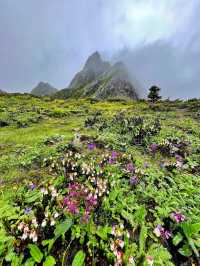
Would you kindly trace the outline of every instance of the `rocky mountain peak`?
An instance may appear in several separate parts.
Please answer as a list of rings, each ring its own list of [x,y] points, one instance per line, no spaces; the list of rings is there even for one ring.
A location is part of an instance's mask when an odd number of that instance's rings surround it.
[[[99,52],[96,52],[94,53],[90,56],[89,57],[86,62],[85,64],[85,68],[91,68],[98,65],[103,63],[102,58],[101,60],[101,56]]]
[[[138,97],[135,86],[134,86],[129,77],[128,70],[123,62],[118,62],[113,65],[103,60],[99,52],[95,52],[88,58],[82,70],[75,75],[67,89],[62,90],[55,95],[56,97],[73,98],[85,98],[90,97],[98,99],[104,99],[121,97],[125,97],[133,99],[138,99]]]

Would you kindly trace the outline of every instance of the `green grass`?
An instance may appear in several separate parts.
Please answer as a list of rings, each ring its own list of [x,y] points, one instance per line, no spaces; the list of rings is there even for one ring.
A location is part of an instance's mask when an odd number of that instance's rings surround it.
[[[0,97],[0,121],[6,121],[10,125],[0,128],[0,182],[1,187],[0,200],[0,213],[5,209],[13,208],[13,200],[29,192],[21,192],[31,181],[39,185],[47,182],[63,185],[61,169],[50,171],[50,166],[45,165],[44,160],[50,160],[54,165],[66,155],[65,147],[74,140],[76,132],[85,137],[85,140],[76,145],[83,157],[80,163],[96,164],[101,156],[108,154],[113,150],[123,153],[128,159],[133,161],[141,180],[140,184],[135,189],[131,187],[121,168],[122,162],[115,166],[108,166],[105,172],[105,177],[111,187],[110,194],[105,196],[105,201],[100,208],[104,214],[99,219],[105,222],[104,230],[108,230],[108,218],[117,223],[126,221],[127,228],[133,227],[134,237],[124,253],[132,252],[138,264],[146,266],[146,255],[154,255],[155,265],[178,265],[175,258],[176,254],[170,253],[169,247],[162,241],[156,238],[153,232],[154,228],[158,223],[168,227],[170,212],[179,211],[185,214],[190,223],[200,223],[200,122],[195,116],[199,109],[194,110],[193,105],[199,106],[199,101],[191,102],[159,102],[152,109],[146,101],[105,101],[93,102],[89,99],[71,100],[52,100],[48,97],[42,98],[33,97],[29,95],[5,95]],[[100,247],[96,242],[101,240],[91,232],[99,226],[94,220],[90,229],[83,227],[74,219],[74,227],[71,233],[78,235],[79,230],[91,240],[87,243],[77,237],[83,245],[79,244],[74,245],[74,250],[78,251],[77,245],[84,249],[93,242],[96,250],[101,250],[103,258],[110,258],[110,266],[114,260],[109,250],[108,239],[100,233],[102,238]],[[171,138],[177,140],[186,145],[184,168],[172,168],[176,160],[174,155],[166,154],[160,150],[153,155],[150,151],[150,144],[155,143],[166,148],[166,141]],[[142,117],[144,121],[143,130],[152,130],[155,119],[159,119],[161,126],[157,133],[145,137],[140,144],[133,144],[134,137],[140,132],[139,126],[135,125],[130,128],[126,128],[127,122],[130,117]],[[95,139],[104,145],[104,149],[97,149],[93,152],[88,152],[87,145]],[[100,118],[89,128],[85,128],[85,120],[92,118],[97,111]],[[0,266],[1,264],[1,238],[5,233],[0,221]],[[193,255],[189,256],[189,260],[197,264],[198,260],[193,249]],[[117,122],[113,122],[113,116],[125,113]],[[171,229],[175,234],[180,228],[173,224]],[[92,184],[86,179],[83,184],[92,189]],[[141,215],[144,206],[147,219]],[[195,235],[195,241],[200,240],[200,234]],[[142,231],[148,232],[143,240]],[[162,260],[157,259],[159,250]],[[161,164],[166,164],[166,169],[161,168]],[[83,182],[83,176],[80,175],[80,182]],[[57,255],[62,257],[63,250]],[[61,193],[66,193],[66,187]],[[72,248],[71,253],[74,257],[74,252]],[[123,127],[119,125],[124,121]],[[150,166],[145,168],[145,163]],[[101,129],[103,122],[105,127]],[[86,251],[87,257],[90,251]],[[140,209],[141,213],[136,216]],[[68,242],[64,242],[63,247]],[[69,255],[68,260],[72,260]],[[115,185],[111,186],[114,181]],[[140,222],[136,221],[141,218]]]

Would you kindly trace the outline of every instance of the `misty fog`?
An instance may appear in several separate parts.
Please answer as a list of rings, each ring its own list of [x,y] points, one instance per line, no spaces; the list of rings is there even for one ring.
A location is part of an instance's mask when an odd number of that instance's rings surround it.
[[[12,92],[18,91],[22,92],[29,91],[40,81],[48,82],[53,86],[59,89],[66,88],[76,72],[81,69],[89,55],[95,51],[102,53],[103,57],[112,61],[120,60],[125,62],[128,67],[133,79],[139,83],[145,92],[153,84],[160,86],[164,97],[177,98],[200,97],[200,67],[199,63],[200,57],[200,39],[199,35],[200,27],[198,16],[200,9],[200,4],[198,0],[187,1],[183,0],[155,0],[149,1],[125,0],[117,2],[113,0],[77,0],[71,1],[61,0],[57,1],[23,0],[19,1],[11,0],[0,0],[0,89]]]

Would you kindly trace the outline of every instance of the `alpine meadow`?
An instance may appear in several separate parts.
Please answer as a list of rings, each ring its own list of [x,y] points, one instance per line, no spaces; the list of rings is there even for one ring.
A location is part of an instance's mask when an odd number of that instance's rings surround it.
[[[57,2],[33,0],[16,4],[13,0],[3,0],[0,4],[0,205],[0,266],[200,266],[200,118],[199,35],[200,25],[198,21],[200,6],[196,0],[143,1],[127,0],[120,3],[112,0],[80,0],[68,1],[62,0]]]

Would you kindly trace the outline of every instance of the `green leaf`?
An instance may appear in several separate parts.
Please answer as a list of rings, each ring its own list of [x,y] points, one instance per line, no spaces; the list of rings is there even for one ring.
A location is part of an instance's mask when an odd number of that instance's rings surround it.
[[[192,252],[189,246],[190,245],[185,244],[183,247],[178,250],[178,252],[182,255],[186,257],[188,257],[192,255]]]
[[[145,206],[140,206],[135,212],[133,216],[134,216],[134,219],[137,223],[138,225],[142,224],[140,223],[145,221],[146,211]]]
[[[73,260],[72,265],[73,266],[83,266],[84,264],[85,257],[85,253],[81,250],[77,252]]]
[[[30,204],[31,203],[35,202],[41,198],[41,192],[36,190],[36,191],[29,193],[27,193],[26,197],[25,202]]]
[[[42,253],[37,245],[33,244],[29,244],[28,247],[30,251],[30,253],[35,262],[36,262],[40,263],[41,262],[43,257],[43,253]]]
[[[49,245],[48,246],[48,252],[50,252],[56,240],[54,237],[53,239],[45,240],[42,241],[42,245],[45,246]]]
[[[56,262],[53,256],[48,256],[43,264],[43,266],[53,266],[57,263]]]
[[[136,225],[134,219],[133,215],[130,213],[124,210],[122,210],[121,214],[123,218],[129,222],[132,226],[133,227]]]
[[[34,262],[33,258],[28,258],[30,259],[27,259],[24,265],[25,266],[34,266],[35,264],[35,260]]]
[[[66,219],[65,221],[57,225],[55,229],[54,233],[56,237],[57,238],[61,236],[61,235],[64,236],[65,234],[69,229],[72,225],[72,220],[70,219]]]
[[[22,264],[22,263],[24,256],[22,253],[20,256],[17,256],[17,255],[13,257],[11,264],[11,266],[21,266]]]
[[[143,224],[141,228],[139,240],[139,252],[140,256],[143,254],[145,254],[145,246],[147,235],[147,227]]]
[[[197,257],[199,257],[199,253],[192,238],[189,238],[188,241],[190,246]]]
[[[105,227],[99,227],[96,232],[97,235],[104,240],[107,240],[108,238],[107,234],[108,236],[108,232],[109,234],[111,232],[111,228],[107,226],[103,226]]]
[[[200,238],[199,238],[195,240],[194,240],[196,247],[200,248]]]
[[[183,240],[183,236],[179,233],[177,234],[173,237],[173,241],[172,239],[174,245],[176,246]]]
[[[9,262],[13,261],[12,260],[16,255],[16,253],[12,250],[10,250],[6,256],[5,259],[5,261]]]
[[[199,233],[200,229],[200,223],[190,224],[192,223],[186,222],[182,224],[181,225],[181,229],[182,227],[183,231],[186,236],[187,237],[191,237],[198,233]]]

